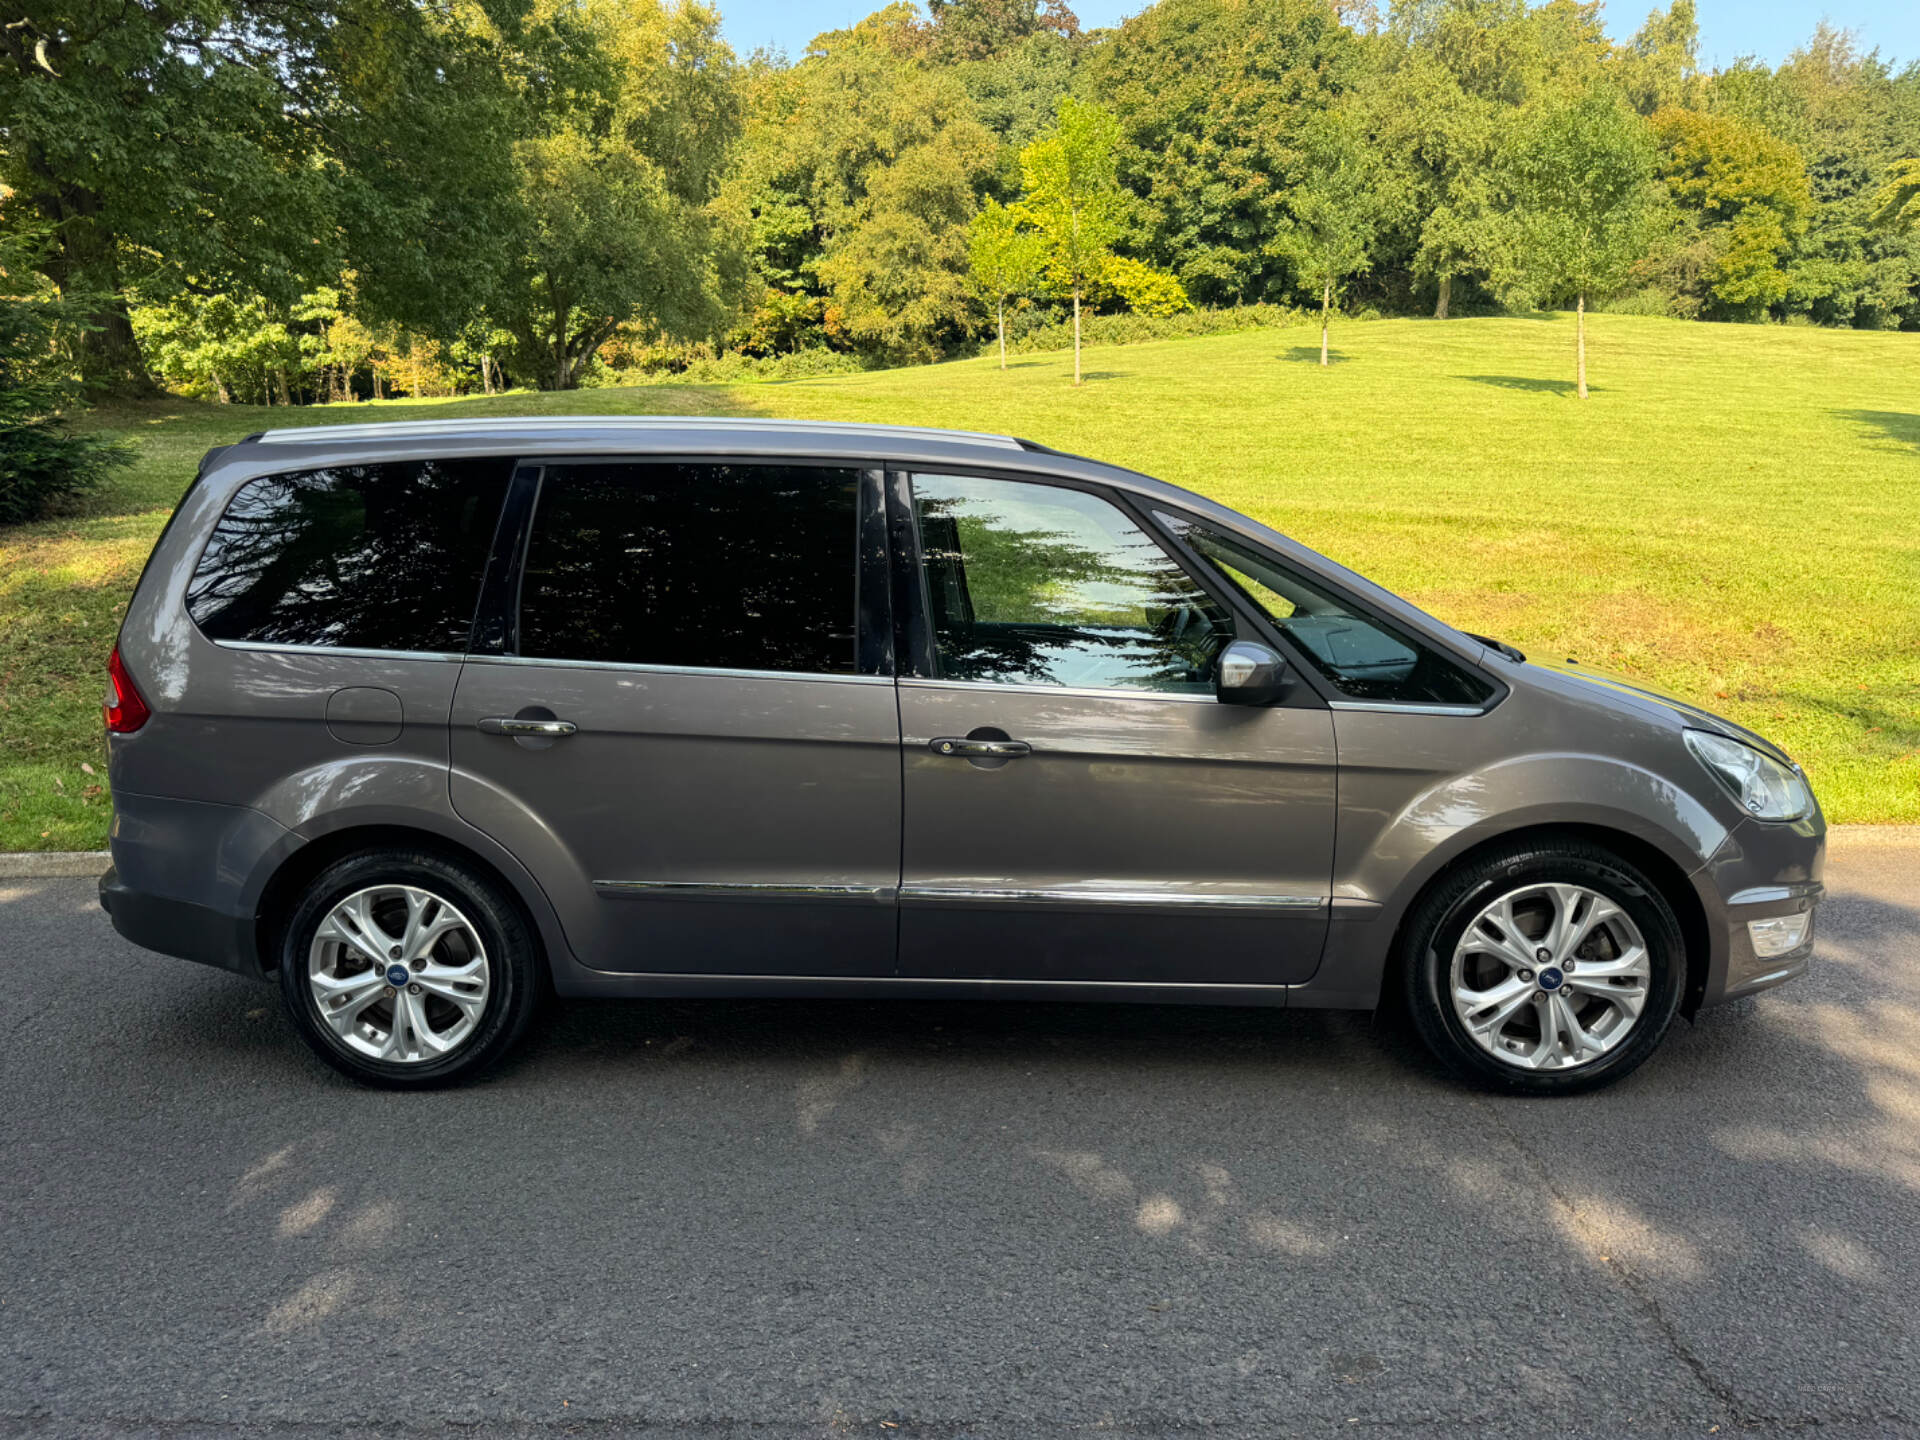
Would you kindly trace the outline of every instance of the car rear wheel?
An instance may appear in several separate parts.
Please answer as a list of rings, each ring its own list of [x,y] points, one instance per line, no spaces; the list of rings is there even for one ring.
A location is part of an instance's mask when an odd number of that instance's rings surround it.
[[[328,866],[306,887],[283,932],[278,965],[283,998],[300,1034],[326,1063],[363,1083],[391,1089],[427,1088],[466,1079],[502,1056],[524,1033],[539,997],[537,948],[524,918],[494,882],[466,865],[427,852],[381,848],[353,855]]]
[[[1518,844],[1474,859],[1422,897],[1409,921],[1402,958],[1411,1015],[1425,1043],[1456,1073],[1494,1089],[1531,1094],[1571,1094],[1609,1084],[1641,1064],[1659,1043],[1677,1010],[1685,973],[1684,947],[1673,911],[1654,885],[1627,860],[1601,847],[1572,839]]]

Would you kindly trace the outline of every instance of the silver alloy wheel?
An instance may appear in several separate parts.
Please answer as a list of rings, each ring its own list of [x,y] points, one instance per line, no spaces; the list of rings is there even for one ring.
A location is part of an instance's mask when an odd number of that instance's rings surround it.
[[[1651,959],[1640,929],[1615,901],[1582,885],[1548,883],[1512,890],[1484,908],[1464,930],[1452,959],[1449,988],[1454,1010],[1464,1030],[1480,1048],[1507,1064],[1526,1070],[1566,1070],[1593,1062],[1616,1048],[1636,1027],[1651,988]]]
[[[320,1017],[345,1046],[363,1056],[392,1063],[412,1064],[439,1059],[453,1052],[473,1035],[484,1012],[491,987],[488,960],[477,929],[450,901],[413,885],[390,884],[368,887],[345,897],[321,920],[308,951],[308,980]]]

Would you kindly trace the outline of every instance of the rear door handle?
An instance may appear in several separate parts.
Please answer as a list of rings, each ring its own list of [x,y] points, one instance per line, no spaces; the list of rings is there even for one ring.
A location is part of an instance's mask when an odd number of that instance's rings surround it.
[[[939,755],[972,758],[1011,758],[1032,754],[1032,746],[1026,742],[1008,739],[975,739],[960,737],[938,737],[929,741],[929,748]]]
[[[508,717],[488,717],[477,720],[477,729],[483,733],[512,736],[528,736],[561,737],[576,734],[577,727],[573,722],[555,719],[524,719]]]

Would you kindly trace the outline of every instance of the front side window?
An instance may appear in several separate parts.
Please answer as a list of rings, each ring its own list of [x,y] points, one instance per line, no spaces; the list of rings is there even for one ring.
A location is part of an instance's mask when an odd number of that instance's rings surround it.
[[[1217,655],[1234,637],[1232,618],[1148,535],[1112,503],[1092,494],[1043,484],[941,475],[916,475],[912,486],[939,677],[955,680],[1200,693],[1211,692]]]
[[[523,656],[613,663],[834,674],[856,671],[857,471],[776,465],[622,463],[550,465],[543,472],[521,581],[518,650]]]
[[[240,487],[212,534],[187,591],[187,610],[204,633],[215,640],[422,652],[465,651],[483,571],[510,473],[510,461],[486,459],[348,465],[255,479]]]
[[[1156,514],[1270,618],[1334,687],[1349,699],[1396,703],[1482,705],[1493,695],[1494,685],[1427,646],[1304,579],[1244,541],[1177,515]]]

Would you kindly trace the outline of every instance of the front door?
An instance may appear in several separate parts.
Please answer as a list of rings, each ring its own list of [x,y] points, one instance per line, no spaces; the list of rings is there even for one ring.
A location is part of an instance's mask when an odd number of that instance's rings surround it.
[[[1257,636],[1226,598],[1201,583],[1114,497],[1065,484],[921,473],[893,483],[896,549],[915,570],[898,589],[913,671],[899,680],[904,792],[900,973],[908,977],[1253,985],[1301,982],[1316,969],[1328,924],[1335,813],[1335,754],[1330,712],[1302,680],[1272,707],[1223,705],[1214,697],[1214,662],[1229,641]]]
[[[884,640],[886,579],[877,476],[842,466],[573,460],[521,468],[508,526],[532,506],[522,565],[489,590],[499,621],[464,665],[452,712],[453,803],[465,819],[495,836],[527,864],[558,910],[580,961],[599,970],[690,974],[883,976],[893,973],[900,822],[897,713]]]

